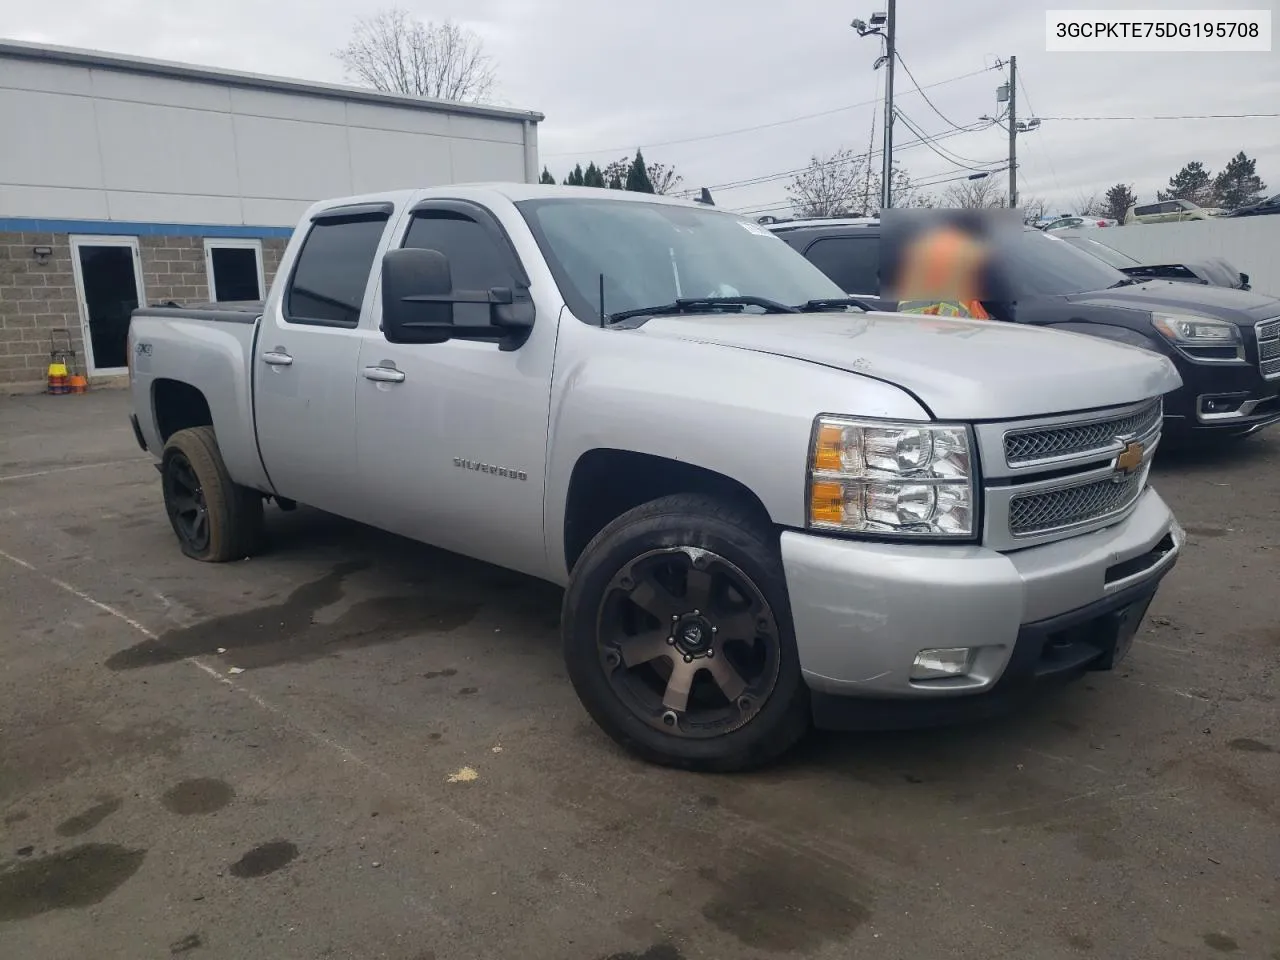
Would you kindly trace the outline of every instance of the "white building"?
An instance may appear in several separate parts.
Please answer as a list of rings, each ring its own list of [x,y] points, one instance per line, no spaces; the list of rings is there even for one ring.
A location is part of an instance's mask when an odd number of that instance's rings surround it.
[[[42,382],[51,350],[68,338],[85,375],[121,374],[129,313],[140,302],[257,299],[263,296],[293,225],[309,203],[326,197],[456,182],[537,180],[537,113],[439,101],[45,45],[0,40],[0,385]]]

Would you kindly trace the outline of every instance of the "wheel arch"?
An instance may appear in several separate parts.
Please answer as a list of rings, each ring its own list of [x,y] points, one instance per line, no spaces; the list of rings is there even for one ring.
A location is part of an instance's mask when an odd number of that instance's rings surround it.
[[[742,481],[707,468],[654,454],[613,448],[594,448],[584,452],[574,464],[567,491],[562,536],[566,569],[571,571],[587,545],[610,522],[633,508],[666,496],[682,493],[702,494],[736,504],[763,523],[773,526],[774,522],[762,499]]]

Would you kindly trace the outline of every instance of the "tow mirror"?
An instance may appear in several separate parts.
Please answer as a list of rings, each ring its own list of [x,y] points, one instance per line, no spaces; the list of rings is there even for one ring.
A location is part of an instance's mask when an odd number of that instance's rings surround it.
[[[453,339],[499,339],[502,349],[513,349],[523,343],[533,325],[535,316],[534,304],[527,290],[496,286],[484,291],[454,291],[449,261],[440,251],[418,248],[404,248],[390,251],[382,259],[383,332],[388,341],[394,343],[434,344]],[[455,304],[484,304],[488,305],[489,323],[481,325],[459,325],[454,322]]]
[[[403,248],[386,252],[382,262],[382,288],[383,332],[389,343],[441,344],[453,337],[452,275],[448,258],[438,251],[419,248]]]

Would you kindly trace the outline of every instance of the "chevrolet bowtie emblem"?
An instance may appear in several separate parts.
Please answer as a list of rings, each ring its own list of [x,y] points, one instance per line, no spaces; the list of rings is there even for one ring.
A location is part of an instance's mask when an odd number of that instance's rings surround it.
[[[1128,441],[1116,459],[1115,466],[1118,473],[1125,476],[1130,475],[1142,467],[1145,449],[1142,443],[1135,441]]]

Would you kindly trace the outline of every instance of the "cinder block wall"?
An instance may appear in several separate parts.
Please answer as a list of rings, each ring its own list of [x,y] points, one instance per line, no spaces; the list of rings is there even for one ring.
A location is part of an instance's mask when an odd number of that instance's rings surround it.
[[[45,380],[51,350],[50,335],[55,328],[68,330],[78,356],[84,357],[68,235],[62,234],[0,232],[0,385]],[[50,246],[53,252],[45,263],[40,263],[32,251],[35,246]]]
[[[55,329],[68,330],[83,373],[87,366],[79,311],[77,303],[68,234],[0,232],[0,385],[27,385],[45,381],[51,347],[50,336]],[[209,295],[202,236],[143,236],[138,238],[146,304],[206,301]],[[261,239],[265,285],[271,284],[288,241],[286,237]],[[54,253],[42,264],[32,253],[35,246],[50,246]]]

